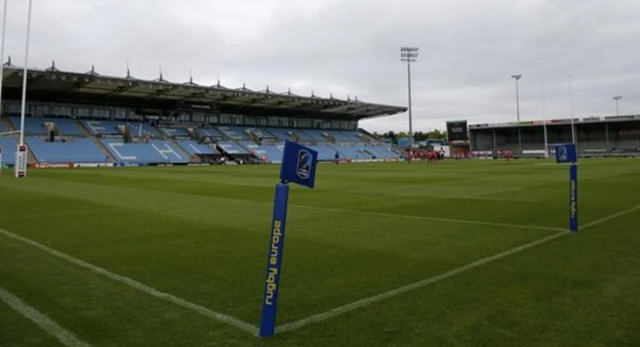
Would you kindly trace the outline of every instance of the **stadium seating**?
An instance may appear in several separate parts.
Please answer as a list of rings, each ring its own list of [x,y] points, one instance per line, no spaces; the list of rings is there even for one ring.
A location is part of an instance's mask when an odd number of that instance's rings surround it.
[[[208,127],[210,128],[202,128],[197,130],[198,133],[203,136],[207,136],[212,138],[213,139],[225,139],[225,137],[221,132],[214,128]]]
[[[346,145],[342,146],[335,146],[334,148],[340,152],[341,158],[345,158],[355,160],[367,159],[371,159],[372,157],[371,155],[363,151],[362,146],[355,146]]]
[[[149,124],[144,122],[127,122],[126,125],[129,130],[132,137],[144,137],[148,136],[152,138],[156,138],[162,136],[161,133]]]
[[[45,121],[43,118],[39,118],[25,117],[25,124],[24,131],[26,135],[46,135],[47,131],[44,125]],[[12,124],[15,129],[20,129],[20,116],[10,116],[9,118]]]
[[[101,141],[118,162],[127,163],[147,164],[154,163],[186,163],[190,159],[187,157],[169,141],[159,140],[154,140],[147,143],[125,143],[120,140],[104,139]]]
[[[78,125],[75,120],[62,118],[41,118],[25,117],[25,135],[47,135],[48,133],[45,123],[54,123],[60,131],[61,135],[66,136],[82,136],[84,135],[81,129]],[[20,116],[10,116],[10,120],[15,129],[20,129]]]
[[[163,132],[166,136],[173,137],[189,137],[190,135],[189,131],[185,128],[160,128],[161,132]]]
[[[290,129],[278,128],[267,128],[266,130],[277,138],[283,141],[286,140],[296,140],[296,138],[294,134]]]
[[[329,139],[325,136],[324,135],[325,131],[316,129],[302,129],[302,130],[297,132],[297,133],[302,135],[302,140],[305,141],[328,142],[329,142]]]
[[[216,144],[220,147],[228,154],[250,154],[247,150],[236,143],[232,141],[220,141]]]
[[[83,121],[84,126],[87,128],[92,135],[123,135],[118,129],[118,125],[125,125],[126,123],[122,121],[96,121],[92,120],[90,121]]]
[[[102,144],[117,161],[124,163],[148,164],[153,163],[186,163],[196,154],[219,154],[219,149],[229,155],[247,155],[252,154],[260,158],[265,158],[270,162],[280,162],[283,151],[283,140],[292,140],[310,144],[319,154],[319,159],[324,161],[333,160],[337,151],[342,159],[387,159],[398,158],[399,154],[393,151],[390,146],[371,141],[356,131],[281,128],[277,127],[251,127],[229,126],[208,127],[196,129],[197,136],[207,136],[212,138],[216,144],[202,144],[190,138],[192,134],[186,128],[178,127],[156,128],[145,122],[101,120],[85,120],[81,122],[92,135],[102,136]],[[90,139],[80,138],[86,134],[79,123],[71,119],[57,118],[36,118],[28,117],[25,124],[29,144],[38,160],[44,163],[89,162],[101,162],[105,160],[105,152]],[[43,139],[46,134],[45,122],[53,122],[60,131],[61,135],[79,138],[64,142],[47,142]],[[121,132],[124,125],[133,139],[133,143],[125,143],[121,138],[111,139],[101,135],[125,135]],[[14,138],[4,138],[2,142],[11,147],[12,163],[15,144]],[[148,136],[153,139],[148,143],[138,142],[140,131],[144,137]],[[159,137],[182,138],[176,142],[156,139]],[[11,116],[10,121],[19,127],[19,117]],[[7,126],[0,121],[0,131],[8,131]],[[253,142],[256,137],[263,138],[262,143]],[[335,139],[336,144],[329,142]],[[35,138],[34,134],[42,135]]]
[[[364,142],[363,140],[358,137],[356,132],[340,131],[329,131],[329,134],[333,136],[338,142],[352,142],[356,143],[360,142]]]
[[[251,153],[260,158],[266,157],[266,160],[270,162],[277,162],[281,161],[284,147],[284,144],[282,143],[271,145],[258,145],[252,142],[248,141],[243,141],[239,143]]]
[[[219,154],[219,152],[209,145],[203,144],[199,144],[193,140],[179,140],[178,143],[182,149],[191,155],[202,154]]]
[[[47,142],[43,137],[26,137],[25,141],[35,156],[39,163],[101,163],[107,160],[105,153],[89,138],[75,138],[64,142],[60,141],[52,142]]]
[[[218,130],[228,138],[235,140],[249,140],[251,139],[249,135],[245,132],[248,128],[242,127],[222,126],[218,126]]]
[[[75,120],[69,119],[48,119],[50,120],[45,120],[45,122],[49,121],[55,124],[59,129],[62,136],[83,136],[84,134],[79,126]]]
[[[8,165],[13,165],[15,162],[15,154],[17,142],[14,136],[0,136],[0,146],[2,149],[2,162]]]
[[[317,151],[318,151],[318,160],[323,161],[325,161],[334,160],[335,158],[336,149],[335,149],[331,147],[327,144],[318,144],[311,146],[311,147]]]

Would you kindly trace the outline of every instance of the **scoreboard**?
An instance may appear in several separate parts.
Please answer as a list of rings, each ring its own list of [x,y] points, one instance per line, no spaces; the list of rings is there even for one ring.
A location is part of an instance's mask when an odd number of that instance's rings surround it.
[[[467,124],[467,121],[448,121],[447,124],[447,134],[449,142],[468,142],[469,140]]]

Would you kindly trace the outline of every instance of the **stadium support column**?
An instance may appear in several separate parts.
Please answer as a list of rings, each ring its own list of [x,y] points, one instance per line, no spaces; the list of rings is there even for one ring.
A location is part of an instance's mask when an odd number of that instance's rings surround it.
[[[407,62],[408,93],[408,105],[409,127],[409,131],[410,143],[413,147],[414,141],[412,127],[412,111],[411,88],[411,62],[416,62],[417,60],[419,48],[417,47],[401,47],[401,61]]]
[[[520,126],[518,126],[518,138],[519,148],[520,156],[524,155],[523,154],[522,139],[522,134]]]
[[[495,128],[492,132],[492,144],[493,144],[492,148],[493,156],[497,156],[497,144],[496,133]]]
[[[606,146],[606,150],[608,153],[610,149],[609,142],[609,130],[608,123],[606,123],[604,124],[605,128],[605,138]]]

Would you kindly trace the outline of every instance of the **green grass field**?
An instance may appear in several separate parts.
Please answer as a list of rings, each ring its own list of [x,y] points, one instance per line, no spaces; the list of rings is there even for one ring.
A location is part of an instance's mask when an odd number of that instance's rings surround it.
[[[542,161],[520,161],[510,165],[495,161],[447,162],[434,166],[400,163],[319,166],[316,190],[294,187],[291,191],[278,322],[281,332],[267,341],[254,336],[259,320],[277,166],[131,168],[30,171],[30,178],[16,181],[5,172],[0,180],[0,346],[500,346],[640,346],[640,160],[605,160],[580,162],[580,213],[582,232],[567,233],[568,167]],[[57,325],[37,324],[28,319],[36,311]],[[74,336],[55,338],[62,331]]]

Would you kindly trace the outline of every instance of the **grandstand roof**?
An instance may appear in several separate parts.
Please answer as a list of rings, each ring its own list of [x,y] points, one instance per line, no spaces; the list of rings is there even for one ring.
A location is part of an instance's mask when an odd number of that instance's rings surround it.
[[[80,100],[97,104],[110,104],[127,103],[151,105],[163,105],[167,107],[186,107],[206,110],[208,109],[249,114],[279,115],[284,113],[298,117],[321,117],[335,119],[351,120],[390,115],[405,112],[408,108],[402,107],[369,103],[356,100],[343,100],[332,97],[326,98],[314,96],[299,96],[290,92],[280,93],[267,90],[259,91],[250,90],[244,86],[240,88],[229,88],[218,84],[211,86],[202,86],[191,81],[184,83],[174,83],[164,80],[162,76],[155,80],[144,80],[135,78],[129,75],[125,77],[104,76],[99,74],[93,69],[85,74],[58,70],[54,65],[46,70],[30,69],[27,74],[28,93],[38,99],[48,96],[58,101]],[[13,66],[6,66],[4,72],[3,84],[11,96],[12,89],[15,93],[22,87],[23,69]]]
[[[578,125],[581,124],[602,124],[614,122],[636,122],[640,121],[640,115],[623,115],[619,116],[611,116],[601,117],[597,116],[582,118],[574,118],[574,124]],[[525,127],[542,126],[545,122],[541,120],[531,121],[511,122],[488,124],[473,124],[469,125],[469,130],[484,130],[500,128],[512,128]],[[571,118],[567,119],[550,119],[546,121],[547,126],[562,125],[571,125]]]

